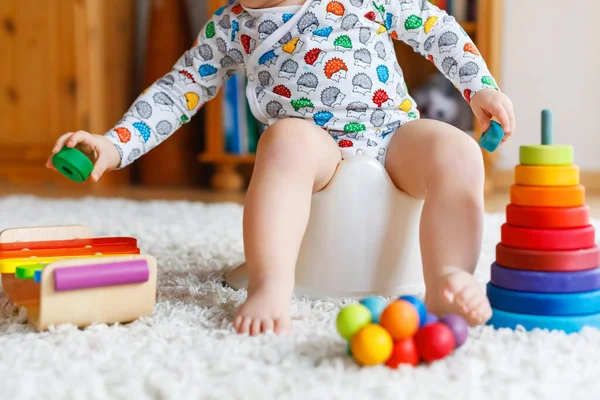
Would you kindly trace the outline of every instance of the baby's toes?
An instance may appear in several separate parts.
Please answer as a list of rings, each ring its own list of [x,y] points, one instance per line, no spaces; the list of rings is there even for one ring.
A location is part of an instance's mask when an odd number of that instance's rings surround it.
[[[261,326],[262,322],[260,319],[256,318],[257,319],[253,319],[250,326],[250,330],[249,332],[251,336],[255,336],[260,334],[261,332]]]
[[[273,332],[274,330],[274,323],[273,319],[269,318],[267,318],[262,320],[262,325],[261,323],[262,328],[261,332],[264,333],[269,332]]]
[[[474,306],[470,309],[469,314],[470,318],[475,325],[482,324],[486,322],[490,319],[492,315],[492,311],[488,301],[486,297],[482,295],[481,297],[478,297],[477,302],[472,305]]]
[[[275,320],[274,327],[275,333],[278,335],[285,335],[291,332],[291,321],[289,317],[282,317],[284,318],[279,318]]]
[[[233,326],[235,331],[239,333],[244,317],[240,315],[236,315],[234,318],[234,322]]]
[[[249,317],[242,317],[242,321],[238,330],[237,330],[239,334],[249,334],[250,332],[251,325],[253,320]]]
[[[454,300],[454,304],[461,309],[464,313],[469,313],[476,308],[479,304],[481,300],[481,292],[478,288],[473,285],[470,285],[465,287],[456,295]]]

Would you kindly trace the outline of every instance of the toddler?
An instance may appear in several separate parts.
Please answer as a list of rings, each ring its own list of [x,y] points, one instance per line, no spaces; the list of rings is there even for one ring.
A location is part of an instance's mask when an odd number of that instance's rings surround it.
[[[472,326],[488,321],[492,312],[486,297],[473,276],[480,252],[482,231],[484,171],[481,152],[476,142],[460,130],[439,121],[420,119],[416,104],[408,93],[392,42],[399,39],[430,60],[460,91],[485,130],[493,117],[499,120],[508,136],[515,130],[512,103],[499,90],[476,46],[453,18],[425,0],[241,0],[236,4],[219,9],[204,27],[193,47],[180,58],[172,70],[141,94],[123,118],[104,136],[81,131],[60,136],[51,153],[74,146],[89,154],[96,164],[90,179],[97,181],[105,171],[125,167],[167,139],[183,124],[189,121],[207,101],[214,97],[222,84],[238,70],[247,74],[248,82],[246,93],[253,115],[268,127],[259,141],[253,175],[247,193],[243,222],[245,255],[250,276],[247,301],[237,311],[233,323],[236,331],[253,335],[268,331],[284,334],[291,330],[289,308],[293,292],[295,263],[309,216],[311,195],[327,186],[341,159],[362,153],[383,163],[395,185],[410,195],[424,200],[420,236],[428,309],[437,314],[455,312],[466,318]]]

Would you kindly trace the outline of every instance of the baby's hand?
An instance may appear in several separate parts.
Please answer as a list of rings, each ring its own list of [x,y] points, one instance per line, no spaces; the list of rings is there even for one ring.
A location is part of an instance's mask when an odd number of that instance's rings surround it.
[[[52,150],[52,154],[48,159],[46,163],[46,168],[56,169],[52,162],[53,155],[57,153],[64,147],[72,148],[75,147],[87,155],[94,162],[94,168],[90,176],[93,182],[97,182],[105,171],[115,169],[120,165],[121,157],[119,152],[111,141],[102,135],[93,134],[83,131],[65,134],[59,137]]]
[[[515,128],[515,118],[513,109],[513,105],[509,98],[499,91],[492,89],[485,89],[478,92],[472,97],[470,105],[481,126],[482,132],[485,132],[489,127],[492,116],[496,118],[503,128],[505,135],[502,142],[507,140],[514,132]]]

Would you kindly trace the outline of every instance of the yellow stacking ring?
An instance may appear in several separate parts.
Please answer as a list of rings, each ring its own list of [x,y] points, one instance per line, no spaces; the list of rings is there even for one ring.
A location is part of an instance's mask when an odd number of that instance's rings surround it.
[[[515,168],[515,184],[525,186],[574,186],[579,184],[579,167],[576,165],[550,166],[539,166],[517,165]]]

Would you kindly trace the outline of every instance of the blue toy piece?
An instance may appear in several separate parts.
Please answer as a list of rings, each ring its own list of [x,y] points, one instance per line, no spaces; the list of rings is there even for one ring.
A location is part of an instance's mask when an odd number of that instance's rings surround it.
[[[493,262],[491,269],[491,278],[490,282],[497,287],[514,291],[544,293],[572,293],[593,291],[600,289],[600,268],[596,268],[589,270],[570,272],[547,272],[520,270],[507,268],[501,266]]]
[[[503,328],[516,329],[517,326],[522,326],[525,330],[530,331],[537,328],[543,329],[563,331],[568,334],[578,332],[586,326],[600,328],[600,314],[594,314],[571,316],[545,316],[521,314],[504,311],[492,308],[493,316],[486,324],[498,329]]]
[[[399,297],[400,300],[404,300],[412,304],[416,309],[419,315],[419,326],[420,328],[424,326],[426,322],[427,318],[427,312],[426,307],[423,301],[416,297],[409,295]]]
[[[502,142],[505,134],[504,131],[499,123],[495,121],[491,121],[490,125],[487,131],[483,132],[478,142],[481,147],[489,152],[492,152],[496,150]]]
[[[379,323],[379,319],[380,315],[387,306],[388,304],[384,298],[377,296],[372,296],[364,298],[359,302],[363,305],[368,308],[371,313],[372,317],[372,323]]]
[[[513,291],[500,288],[488,282],[487,287],[487,293],[491,306],[494,308],[515,313],[554,316],[580,315],[600,313],[600,290],[576,293],[562,293],[558,294],[550,293],[538,293]]]
[[[435,323],[439,321],[439,319],[435,314],[428,312],[427,311],[426,318],[424,325],[429,325]]]

